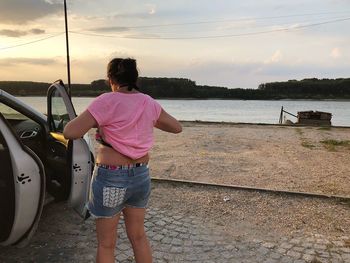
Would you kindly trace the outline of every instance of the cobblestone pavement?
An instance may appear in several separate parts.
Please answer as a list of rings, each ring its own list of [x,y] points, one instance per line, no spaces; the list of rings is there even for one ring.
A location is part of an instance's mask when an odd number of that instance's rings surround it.
[[[170,211],[163,211],[152,207],[148,212],[145,224],[153,249],[154,262],[223,262],[270,262],[286,262],[296,263],[307,262],[320,263],[329,262],[333,263],[342,262],[350,262],[350,240],[348,236],[343,236],[328,238],[319,234],[308,234],[296,233],[290,238],[278,238],[274,240],[254,239],[235,237],[223,231],[222,227],[203,222],[200,218],[191,216],[187,217],[176,215]],[[0,262],[62,262],[66,263],[73,262],[94,262],[96,243],[93,219],[82,222],[80,218],[64,204],[50,204],[45,210],[38,230],[29,246],[21,249],[13,248],[0,248]],[[117,246],[117,262],[134,262],[132,250],[128,241],[122,223]]]

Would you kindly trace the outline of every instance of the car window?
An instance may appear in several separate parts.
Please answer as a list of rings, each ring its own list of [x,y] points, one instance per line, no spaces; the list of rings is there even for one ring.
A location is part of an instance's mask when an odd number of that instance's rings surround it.
[[[0,103],[0,111],[2,115],[3,115],[5,119],[9,120],[11,122],[12,119],[14,121],[19,120],[17,121],[24,120],[29,120],[29,118],[21,113],[6,105],[2,103]]]
[[[53,121],[54,129],[57,132],[63,132],[63,130],[65,126],[69,121],[69,117],[65,103],[58,90],[56,90],[52,93],[51,100],[51,112]]]

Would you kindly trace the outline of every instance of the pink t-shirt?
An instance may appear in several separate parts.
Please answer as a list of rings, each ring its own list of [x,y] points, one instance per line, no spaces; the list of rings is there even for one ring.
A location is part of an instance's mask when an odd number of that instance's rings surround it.
[[[104,137],[104,141],[110,144],[117,151],[133,159],[137,159],[148,153],[154,142],[153,135],[153,128],[160,115],[162,109],[159,103],[149,96],[142,93],[131,93],[109,92],[99,96],[91,102],[87,109],[95,119],[98,124],[99,128],[102,132]]]

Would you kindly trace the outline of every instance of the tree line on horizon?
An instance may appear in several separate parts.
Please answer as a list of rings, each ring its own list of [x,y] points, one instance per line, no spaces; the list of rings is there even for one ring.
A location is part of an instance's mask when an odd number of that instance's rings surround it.
[[[171,98],[206,99],[242,99],[246,100],[289,99],[350,99],[350,78],[326,79],[322,79],[312,78],[300,80],[290,80],[282,82],[273,82],[260,84],[257,89],[229,88],[225,87],[202,85],[197,85],[196,82],[189,79],[179,78],[161,78],[139,77],[138,85],[141,91],[155,98]],[[11,94],[18,96],[45,96],[50,83],[22,81],[0,81],[0,88]],[[104,79],[92,81],[90,84],[72,84],[72,96],[83,96],[94,97],[111,90]]]

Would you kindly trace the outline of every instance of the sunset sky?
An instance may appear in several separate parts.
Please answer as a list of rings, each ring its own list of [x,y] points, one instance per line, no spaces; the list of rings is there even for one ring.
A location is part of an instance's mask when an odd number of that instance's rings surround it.
[[[350,0],[298,0],[288,1],[266,0],[247,0],[243,1],[225,0],[208,1],[204,0],[151,1],[147,0],[131,1],[107,0],[67,0],[68,8],[72,83],[89,83],[94,80],[104,78],[107,61],[114,57],[132,57],[137,59],[141,76],[154,77],[174,77],[189,78],[200,84],[223,86],[234,88],[256,88],[260,83],[313,77],[322,78],[350,77]],[[64,28],[63,0],[0,0],[0,80],[21,80],[51,82],[60,78],[66,81],[66,58]]]

